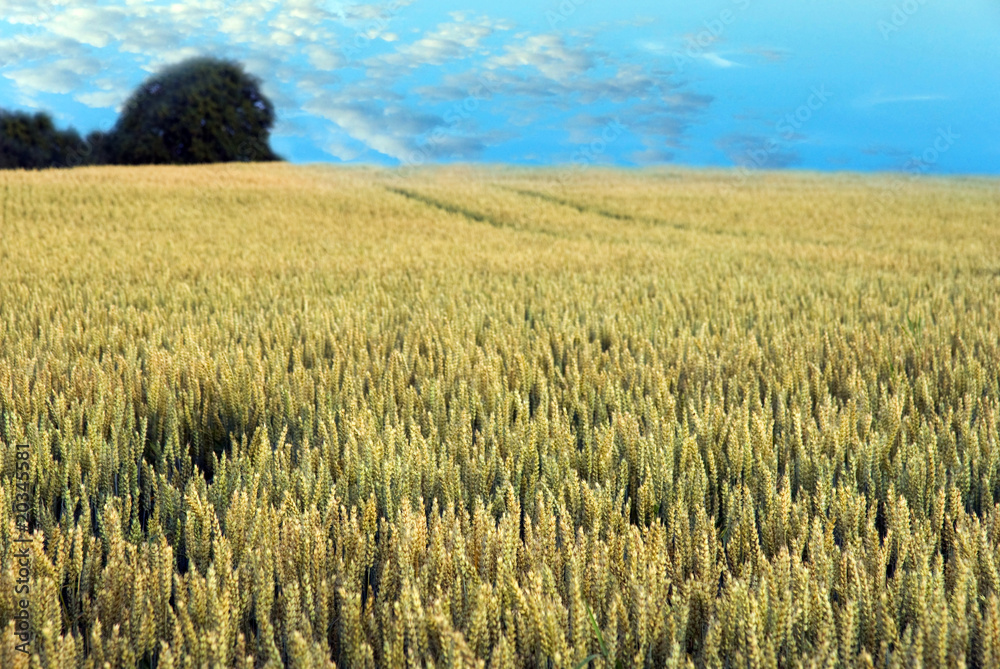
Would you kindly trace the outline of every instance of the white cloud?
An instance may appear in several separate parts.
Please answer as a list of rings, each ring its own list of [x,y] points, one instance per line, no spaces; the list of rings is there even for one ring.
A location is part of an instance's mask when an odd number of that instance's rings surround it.
[[[293,74],[294,81],[292,82],[297,92],[302,96],[313,97],[323,95],[340,83],[340,77],[328,71],[319,70],[312,72],[297,72]]]
[[[398,72],[399,68],[413,69],[425,65],[438,66],[466,58],[482,47],[484,40],[492,35],[498,30],[506,30],[510,26],[505,22],[498,22],[484,16],[474,21],[467,21],[464,13],[454,13],[453,17],[459,22],[439,24],[435,29],[412,43],[399,45],[394,52],[370,58],[365,63],[373,75],[380,76],[390,76]],[[388,35],[382,34],[383,39],[387,40]]]
[[[713,96],[686,92],[672,92],[662,96],[662,102],[666,105],[668,110],[674,113],[684,115],[690,115],[700,113],[706,110],[713,100]]]
[[[417,149],[416,137],[434,128],[442,122],[437,117],[416,113],[398,106],[380,106],[370,102],[346,102],[329,97],[314,100],[306,105],[306,111],[327,118],[352,138],[387,156],[406,161]]]
[[[35,92],[63,94],[71,93],[83,85],[85,76],[97,73],[100,69],[100,63],[94,59],[82,59],[78,60],[64,59],[47,65],[26,68],[5,72],[3,76],[15,82],[20,88]]]
[[[51,32],[97,48],[102,48],[119,39],[117,34],[124,30],[123,19],[127,19],[127,15],[123,8],[100,6],[98,7],[78,7],[67,9],[58,13],[45,25]]]
[[[356,159],[364,153],[364,149],[359,148],[355,146],[351,146],[338,140],[334,140],[327,143],[324,151],[343,161],[350,161]]]
[[[7,23],[18,25],[40,25],[51,19],[51,4],[45,0],[36,1],[26,0],[6,0],[0,3],[0,7]]]
[[[669,53],[670,51],[668,47],[665,43],[659,41],[644,39],[636,40],[636,45],[641,49],[657,55],[664,55]]]
[[[297,43],[297,40],[294,34],[278,30],[271,33],[271,41],[276,45],[288,47]]]
[[[250,31],[254,22],[253,17],[244,13],[232,13],[222,18],[219,28],[221,32],[233,36],[234,41],[247,41],[245,37]]]
[[[949,100],[948,96],[937,94],[917,94],[887,95],[881,92],[878,92],[873,94],[859,98],[855,102],[856,105],[862,107],[871,107],[889,104],[899,104],[942,101]]]
[[[380,19],[384,20],[392,17],[406,7],[414,3],[417,0],[394,0],[384,3],[358,4],[348,6],[343,9],[341,15],[342,18],[349,21]]]
[[[303,50],[307,56],[311,65],[318,69],[326,71],[331,71],[343,66],[346,63],[339,53],[332,51],[326,47],[316,44],[311,44],[306,46]]]
[[[468,159],[478,157],[488,144],[506,138],[495,132],[477,132],[452,119],[416,111],[397,103],[380,104],[374,101],[362,102],[351,101],[352,94],[342,92],[335,95],[329,94],[316,99],[306,105],[306,111],[323,117],[333,122],[352,143],[340,137],[327,144],[325,151],[344,160],[354,159],[363,153],[359,145],[405,163],[444,158]]]
[[[728,68],[736,66],[743,66],[736,62],[723,57],[719,53],[711,52],[707,52],[697,55],[702,59],[711,64],[717,67],[724,68]]]
[[[188,46],[171,49],[167,49],[159,51],[152,55],[148,63],[141,67],[148,72],[154,73],[160,70],[164,67],[181,61],[189,58],[198,57],[206,55],[205,51],[197,47]]]
[[[742,50],[746,53],[757,56],[770,63],[777,63],[785,61],[790,55],[790,51],[784,48],[770,47],[749,47]]]
[[[26,35],[15,35],[9,38],[0,38],[0,68],[16,64],[23,64],[36,60],[51,58],[53,54],[58,54],[64,58],[75,59],[88,57],[90,50],[73,40],[51,34],[41,33]]]
[[[64,70],[57,70],[49,68],[32,68],[7,72],[2,75],[13,81],[20,87],[29,91],[53,93],[69,93],[79,86],[81,82],[77,74]]]
[[[527,66],[535,69],[551,80],[562,81],[584,73],[595,65],[595,57],[583,47],[572,48],[566,45],[562,36],[554,34],[530,35],[522,43],[506,46],[504,55],[491,58],[487,65],[496,68],[513,68],[521,66]]]
[[[118,108],[124,100],[124,96],[119,91],[96,91],[92,92],[75,94],[74,99],[92,108],[104,108],[113,107]]]

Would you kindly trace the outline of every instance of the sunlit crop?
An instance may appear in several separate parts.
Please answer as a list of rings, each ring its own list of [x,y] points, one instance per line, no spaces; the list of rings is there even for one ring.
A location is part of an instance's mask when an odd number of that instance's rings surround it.
[[[0,667],[574,667],[593,653],[592,667],[622,667],[1000,666],[1000,188],[995,180],[922,180],[899,187],[891,176],[756,175],[743,185],[726,172],[478,169],[460,167],[412,171],[232,165],[194,168],[101,168],[0,174]],[[31,656],[16,650],[17,444],[27,444],[31,489]]]

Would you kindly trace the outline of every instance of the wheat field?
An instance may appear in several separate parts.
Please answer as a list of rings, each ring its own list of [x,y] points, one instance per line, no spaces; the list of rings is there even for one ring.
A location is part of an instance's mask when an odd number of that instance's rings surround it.
[[[762,173],[742,183],[725,171],[476,168],[461,166],[405,171],[275,165],[0,171],[0,667],[490,667],[718,667],[999,667],[1000,663],[1000,185],[996,180]]]

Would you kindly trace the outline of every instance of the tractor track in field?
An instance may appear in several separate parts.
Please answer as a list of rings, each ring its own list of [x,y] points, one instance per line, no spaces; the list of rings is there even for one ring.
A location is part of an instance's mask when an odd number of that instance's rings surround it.
[[[585,213],[597,215],[614,220],[629,222],[657,227],[665,227],[680,231],[734,237],[746,237],[747,235],[716,229],[702,229],[687,224],[668,221],[662,219],[641,217],[583,204],[574,201],[537,191],[500,186],[498,187],[524,196],[534,197],[555,204],[574,209],[581,213]]]
[[[598,215],[610,219],[631,222],[658,227],[667,227],[681,231],[738,238],[753,238],[756,236],[745,232],[736,232],[719,229],[698,228],[687,224],[671,222],[662,219],[642,217],[583,204],[570,200],[545,193],[531,190],[514,188],[506,186],[498,186],[499,188],[522,195],[538,198],[548,202],[577,210],[578,212]],[[826,247],[831,246],[829,242],[810,240],[792,239],[793,243]]]
[[[486,223],[494,227],[513,231],[539,234],[553,236],[560,236],[553,232],[536,228],[519,227],[479,212],[471,210],[456,204],[436,199],[412,190],[393,186],[383,186],[385,190],[446,212],[460,215],[473,222]]]
[[[634,216],[630,214],[608,210],[583,204],[548,194],[536,191],[500,186],[505,190],[526,196],[533,197],[555,204],[575,209],[581,213],[595,214],[607,218],[623,221],[669,227],[680,230],[689,231],[697,231],[696,229],[684,224]]]

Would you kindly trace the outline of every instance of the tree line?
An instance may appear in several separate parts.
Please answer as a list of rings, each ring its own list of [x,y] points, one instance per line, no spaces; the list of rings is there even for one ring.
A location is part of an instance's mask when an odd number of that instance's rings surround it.
[[[94,165],[187,164],[242,161],[249,162],[282,160],[269,146],[270,131],[276,118],[273,105],[260,90],[260,80],[246,72],[241,64],[233,61],[204,57],[187,60],[167,68],[144,81],[124,104],[118,120],[108,132],[94,131],[83,137],[74,129],[59,130],[48,113],[0,110],[0,168],[37,169]]]

